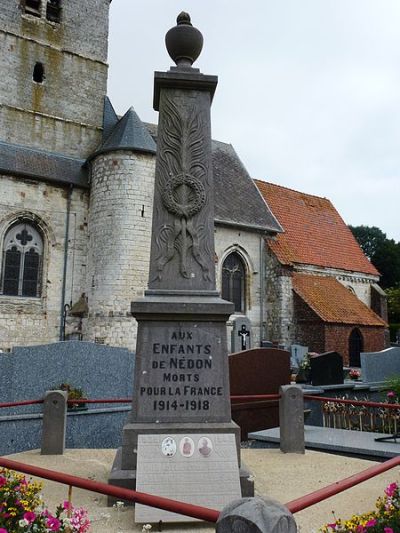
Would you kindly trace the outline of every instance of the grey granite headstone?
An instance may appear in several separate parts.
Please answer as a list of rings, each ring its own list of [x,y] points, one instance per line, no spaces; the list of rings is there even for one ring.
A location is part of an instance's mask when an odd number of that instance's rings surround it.
[[[170,434],[140,435],[138,442],[137,481],[137,490],[143,492],[197,505],[220,510],[231,501],[241,496],[239,479],[237,475],[238,463],[236,452],[232,453],[235,448],[234,436],[230,434]],[[135,523],[176,522],[198,521],[194,518],[139,504],[135,504]],[[209,487],[207,491],[201,490],[205,486]]]
[[[178,25],[169,31],[166,38],[168,51],[177,65],[168,71],[155,73],[154,108],[159,111],[159,118],[149,281],[144,298],[132,303],[131,310],[138,323],[138,329],[132,410],[128,422],[124,427],[122,452],[117,455],[110,478],[110,483],[135,488],[138,444],[141,436],[159,434],[231,434],[229,456],[238,453],[235,442],[239,437],[239,428],[231,420],[226,329],[226,321],[233,311],[233,304],[221,299],[216,289],[214,257],[214,190],[211,159],[210,107],[217,82],[217,77],[204,75],[190,66],[201,51],[202,35],[191,24],[189,14],[181,13],[177,18]],[[199,492],[210,492],[209,483],[199,486]],[[171,472],[171,484],[175,478]]]
[[[10,353],[0,354],[0,373],[2,380],[2,387],[0,387],[0,402],[15,401],[36,398],[42,398],[47,390],[53,389],[66,382],[77,388],[81,388],[88,398],[130,397],[132,393],[132,380],[120,377],[132,375],[134,364],[134,354],[127,349],[95,344],[90,342],[70,341],[35,346],[17,347]],[[18,408],[18,413],[29,412],[29,408]]]
[[[245,350],[251,349],[252,345],[251,324],[250,320],[246,316],[240,315],[233,317],[232,321],[233,327],[231,333],[231,349],[232,353],[234,353]]]
[[[379,352],[367,352],[361,353],[361,373],[363,381],[366,382],[383,381],[395,375],[400,375],[400,347],[391,347]]]
[[[308,347],[297,344],[293,344],[290,348],[291,356],[291,367],[294,368],[300,368],[301,363],[303,362],[304,358],[308,352]]]

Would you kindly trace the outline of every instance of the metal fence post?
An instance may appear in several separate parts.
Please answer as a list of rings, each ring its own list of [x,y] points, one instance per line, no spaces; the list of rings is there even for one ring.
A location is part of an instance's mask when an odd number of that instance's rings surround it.
[[[231,502],[222,511],[218,519],[216,526],[216,533],[296,533],[297,529],[295,521],[293,516],[287,508],[281,504],[269,498],[264,499],[256,497],[254,498],[245,498]]]
[[[47,391],[45,395],[43,413],[42,438],[41,453],[43,455],[63,455],[65,448],[66,422],[67,404],[67,391],[52,390],[54,391]]]
[[[279,404],[280,432],[280,450],[284,453],[296,453],[305,454],[304,429],[304,404],[303,391],[301,387],[296,385],[285,385],[280,387],[280,392],[281,398]]]

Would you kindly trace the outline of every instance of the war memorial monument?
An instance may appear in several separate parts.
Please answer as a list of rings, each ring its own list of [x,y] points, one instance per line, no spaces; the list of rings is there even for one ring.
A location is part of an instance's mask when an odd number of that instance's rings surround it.
[[[156,170],[149,283],[144,298],[132,303],[131,310],[138,323],[138,329],[132,410],[123,431],[123,445],[118,451],[110,477],[110,483],[180,500],[221,509],[227,504],[242,495],[253,496],[254,488],[248,473],[240,471],[240,429],[231,419],[226,327],[226,321],[233,311],[233,304],[221,299],[216,289],[214,251],[214,193],[211,154],[210,107],[217,84],[217,77],[203,74],[191,66],[201,52],[203,41],[201,33],[193,27],[188,14],[180,13],[176,26],[166,34],[166,49],[176,64],[166,72],[155,72],[153,108],[159,112]],[[136,504],[135,521],[142,522],[190,520],[188,518]]]

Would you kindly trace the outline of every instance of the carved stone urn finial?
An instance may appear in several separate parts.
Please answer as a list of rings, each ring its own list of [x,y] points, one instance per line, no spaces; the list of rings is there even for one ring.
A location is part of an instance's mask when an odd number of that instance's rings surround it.
[[[169,30],[166,35],[165,40],[168,53],[178,67],[184,67],[189,68],[200,55],[203,45],[203,37],[200,31],[196,28],[192,26],[190,16],[188,13],[182,12],[177,16],[177,25]]]

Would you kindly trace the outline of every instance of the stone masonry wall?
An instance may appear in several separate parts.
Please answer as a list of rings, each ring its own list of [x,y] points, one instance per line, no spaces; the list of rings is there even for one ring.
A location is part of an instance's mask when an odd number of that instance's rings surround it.
[[[0,231],[0,255],[2,259],[4,236],[9,227],[21,217],[28,218],[42,229],[44,240],[44,249],[41,298],[12,297],[0,295],[0,349],[4,351],[20,345],[34,345],[58,341],[60,333],[60,324],[67,202],[68,191],[64,188],[51,186],[46,183],[1,176]],[[66,285],[66,303],[77,300],[82,292],[86,275],[86,231],[87,193],[76,188],[72,193],[70,220],[69,244]]]
[[[89,310],[89,316],[84,322],[84,339],[116,346],[123,346],[133,350],[135,346],[136,332],[136,324],[130,313],[131,301],[143,296],[143,292],[147,285],[150,253],[152,209],[154,187],[155,157],[150,155],[121,151],[110,154],[99,155],[93,162],[90,205],[87,291]]]
[[[344,325],[329,325],[325,327],[325,343],[326,351],[335,350],[339,352],[343,357],[344,361],[344,365],[349,365],[349,337],[353,329],[354,328]],[[377,352],[383,350],[385,347],[385,331],[383,327],[363,327],[361,326],[356,328],[360,331],[363,338],[363,352]]]
[[[277,260],[274,254],[266,246],[266,266],[265,270],[266,296],[267,330],[267,339],[275,344],[283,344],[287,349],[293,341],[294,343],[295,337],[293,322],[293,299],[292,288],[291,269],[282,266]]]
[[[42,18],[24,14],[18,0],[5,0],[6,5],[0,12],[0,46],[3,52],[0,57],[0,139],[13,143],[27,145],[47,150],[85,157],[96,147],[101,138],[104,97],[107,91],[107,70],[108,0],[71,0],[63,3],[61,24],[47,22],[45,15],[46,2],[42,2]],[[41,84],[33,81],[33,70],[38,62],[44,66],[44,80]]]
[[[263,267],[260,261],[260,249],[264,250],[264,236],[256,233],[238,229],[231,228],[227,226],[217,225],[215,231],[216,273],[217,290],[221,291],[222,275],[222,264],[229,253],[236,252],[241,256],[246,266],[246,315],[250,320],[252,324],[252,347],[260,347],[260,340],[265,340],[265,309],[263,304],[260,304],[260,299],[262,287],[260,282],[263,271]],[[228,346],[230,349],[230,329],[231,325],[228,321]],[[265,290],[263,296],[265,299]]]

